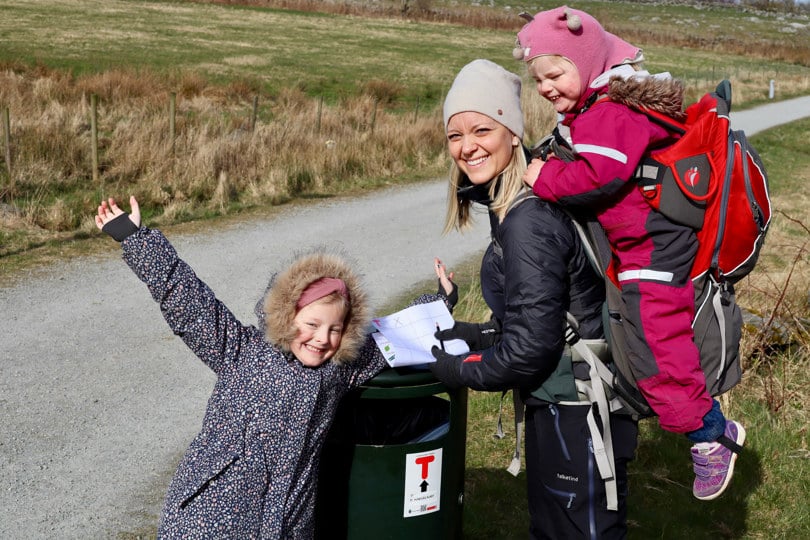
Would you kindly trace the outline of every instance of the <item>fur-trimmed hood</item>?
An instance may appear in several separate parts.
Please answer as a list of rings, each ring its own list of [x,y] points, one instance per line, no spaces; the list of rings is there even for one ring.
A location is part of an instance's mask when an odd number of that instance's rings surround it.
[[[683,108],[684,92],[684,85],[680,80],[671,78],[645,77],[637,77],[623,78],[619,76],[610,77],[607,95],[612,101],[624,104],[634,108],[645,108],[662,113],[676,120],[682,121],[686,118]]]
[[[365,342],[370,313],[367,296],[363,289],[360,277],[353,271],[349,262],[342,254],[321,249],[314,251],[300,254],[282,271],[273,276],[263,297],[255,307],[260,327],[264,329],[266,339],[289,353],[292,340],[297,336],[297,329],[294,324],[297,302],[305,288],[312,282],[325,277],[337,278],[344,281],[348,289],[350,300],[350,307],[340,345],[331,361],[338,363],[351,362],[356,356],[360,347]]]

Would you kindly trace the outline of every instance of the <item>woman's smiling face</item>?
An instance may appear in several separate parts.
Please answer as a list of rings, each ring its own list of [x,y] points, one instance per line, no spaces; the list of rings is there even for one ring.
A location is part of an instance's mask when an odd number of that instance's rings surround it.
[[[520,140],[503,125],[486,115],[476,112],[466,111],[455,114],[449,119],[447,128],[448,150],[458,167],[469,179],[473,185],[485,184],[503,172],[510,162],[514,147],[520,144]]]

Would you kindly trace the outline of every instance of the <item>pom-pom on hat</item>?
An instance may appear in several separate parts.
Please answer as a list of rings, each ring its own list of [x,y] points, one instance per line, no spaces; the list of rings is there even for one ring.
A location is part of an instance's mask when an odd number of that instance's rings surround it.
[[[642,59],[641,50],[605,30],[597,20],[585,12],[562,6],[554,9],[537,13],[518,33],[514,55],[516,59],[528,62],[537,57],[547,55],[559,55],[571,61],[578,69],[581,80],[583,96],[593,80],[612,67],[622,64],[636,62]]]
[[[446,130],[450,118],[457,113],[471,111],[483,114],[502,124],[522,140],[524,133],[524,120],[520,101],[521,91],[521,81],[519,76],[486,59],[478,59],[469,63],[460,70],[446,96],[443,109],[444,125]]]

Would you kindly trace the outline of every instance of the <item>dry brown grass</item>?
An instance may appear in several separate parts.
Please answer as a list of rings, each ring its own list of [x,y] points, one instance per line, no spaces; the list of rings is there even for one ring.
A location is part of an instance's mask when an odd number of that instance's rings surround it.
[[[121,69],[79,76],[40,67],[15,66],[0,72],[0,101],[11,110],[12,173],[0,196],[6,207],[0,257],[30,249],[50,240],[64,240],[74,233],[89,234],[94,228],[89,213],[100,197],[136,193],[144,207],[158,214],[149,218],[163,225],[214,214],[227,214],[237,209],[277,204],[301,195],[338,193],[390,181],[445,173],[446,162],[439,111],[422,106],[418,112],[391,114],[385,107],[396,101],[402,89],[394,83],[371,79],[364,84],[360,96],[346,97],[333,107],[310,97],[297,88],[282,89],[274,98],[261,97],[258,124],[251,130],[251,113],[256,90],[241,82],[219,87],[190,72],[171,76],[145,70]],[[527,119],[527,141],[550,131],[555,119],[549,104],[538,98],[531,84],[524,87],[524,106]],[[98,95],[99,183],[93,184],[90,98]],[[176,92],[175,139],[171,140],[169,112],[171,92]]]
[[[154,221],[162,223],[280,202],[306,193],[333,193],[352,189],[368,183],[412,177],[435,171],[444,158],[440,121],[434,110],[403,118],[385,111],[385,97],[395,90],[368,82],[368,93],[345,99],[336,106],[323,105],[295,89],[282,90],[272,101],[261,103],[261,115],[251,131],[252,90],[235,84],[221,89],[189,74],[177,82],[149,72],[113,71],[74,78],[62,72],[41,69],[0,72],[0,101],[15,111],[11,122],[14,150],[12,180],[2,193],[2,199],[11,205],[16,234],[7,234],[0,257],[41,241],[42,230],[54,233],[91,230],[89,213],[100,196],[136,193],[146,208],[165,209]],[[100,184],[92,184],[89,95],[98,95],[99,162]],[[176,110],[176,138],[172,141],[169,129],[169,96],[171,88],[180,88]]]

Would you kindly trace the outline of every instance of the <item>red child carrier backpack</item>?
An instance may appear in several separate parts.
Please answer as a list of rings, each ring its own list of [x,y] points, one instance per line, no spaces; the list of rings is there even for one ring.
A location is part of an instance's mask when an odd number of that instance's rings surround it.
[[[678,138],[675,143],[663,149],[652,151],[641,163],[637,171],[638,185],[650,205],[673,221],[696,228],[699,246],[692,272],[693,280],[707,272],[718,282],[735,282],[749,273],[755,265],[771,219],[771,207],[768,191],[768,179],[759,155],[749,143],[744,132],[730,129],[731,87],[729,81],[723,80],[714,92],[707,93],[700,101],[686,108],[687,120],[682,124],[665,115],[644,109],[638,109]]]
[[[686,120],[682,124],[665,115],[641,108],[636,109],[669,131],[677,141],[664,148],[651,150],[642,160],[636,172],[639,188],[651,206],[673,221],[696,229],[698,248],[691,273],[695,294],[695,314],[692,327],[709,393],[714,396],[724,393],[741,381],[739,349],[742,327],[742,313],[735,300],[733,284],[750,272],[756,264],[771,218],[767,175],[759,155],[748,141],[744,132],[730,129],[731,89],[730,81],[724,80],[716,88],[686,109]],[[623,347],[624,332],[619,328],[606,329],[609,339],[615,342],[611,348],[618,371],[616,386],[627,402],[644,415],[646,403],[637,390]]]

